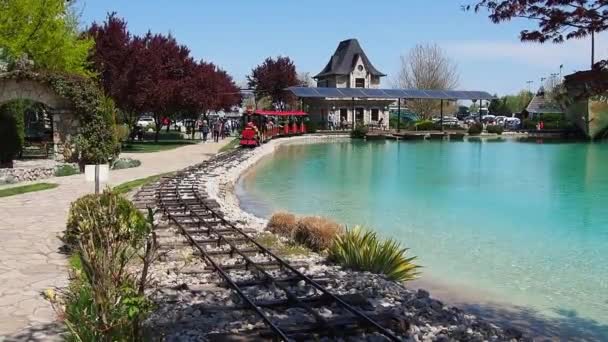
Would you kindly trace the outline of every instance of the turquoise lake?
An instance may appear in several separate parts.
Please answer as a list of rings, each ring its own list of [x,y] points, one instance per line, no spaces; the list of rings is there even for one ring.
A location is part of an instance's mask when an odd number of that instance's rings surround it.
[[[237,191],[244,209],[267,218],[274,212],[284,210],[296,213],[328,216],[351,226],[359,224],[373,228],[384,236],[396,238],[408,246],[424,267],[423,276],[456,289],[465,288],[470,292],[486,291],[495,299],[524,309],[532,317],[561,326],[571,324],[589,331],[588,339],[608,340],[608,144],[521,142],[505,138],[499,141],[427,142],[353,142],[347,141],[281,146],[273,156],[264,159],[241,179]]]

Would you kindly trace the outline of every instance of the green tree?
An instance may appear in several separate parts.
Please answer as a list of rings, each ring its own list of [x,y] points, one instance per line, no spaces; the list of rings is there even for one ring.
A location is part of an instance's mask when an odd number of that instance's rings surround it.
[[[12,168],[13,164],[13,160],[21,151],[24,141],[24,115],[27,105],[26,101],[22,100],[16,100],[14,101],[8,102],[0,106],[0,168]]]
[[[512,113],[508,105],[507,104],[507,97],[503,97],[501,98],[493,99],[488,107],[489,113],[494,114],[492,115],[510,116]]]
[[[11,66],[24,57],[34,61],[34,68],[56,71],[63,71],[85,75],[89,74],[86,61],[90,49],[93,45],[93,41],[80,35],[78,28],[78,22],[70,1],[62,0],[1,0],[0,5],[0,60]]]
[[[530,91],[522,90],[516,95],[506,96],[507,101],[507,105],[511,111],[511,112],[515,113],[519,113],[523,111],[528,105],[532,99],[533,95]]]

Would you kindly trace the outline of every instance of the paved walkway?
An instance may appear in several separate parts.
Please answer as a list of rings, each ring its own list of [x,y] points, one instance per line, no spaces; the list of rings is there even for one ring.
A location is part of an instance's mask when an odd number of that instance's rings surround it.
[[[52,178],[44,181],[61,184],[58,188],[4,198],[0,198],[0,342],[5,338],[23,340],[46,340],[51,329],[56,329],[54,312],[50,306],[41,296],[41,292],[48,288],[65,285],[67,281],[65,266],[67,257],[57,252],[61,244],[57,237],[64,230],[70,203],[81,196],[94,191],[94,184],[85,182],[83,174],[68,177]],[[143,163],[140,167],[110,172],[110,186],[127,181],[161,173],[178,170],[205,160],[214,154],[232,138],[227,138],[221,142],[185,146],[173,150],[154,153],[125,154],[121,156],[138,159]]]

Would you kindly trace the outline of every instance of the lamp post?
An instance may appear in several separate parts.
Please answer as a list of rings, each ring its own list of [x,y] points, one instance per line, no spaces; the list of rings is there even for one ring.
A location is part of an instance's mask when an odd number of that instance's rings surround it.
[[[400,118],[401,104],[401,100],[402,99],[398,98],[398,105],[397,122],[397,132],[400,132]]]
[[[441,132],[445,131],[444,130],[443,113],[443,99],[441,99],[440,106],[440,117],[441,123],[440,128],[441,126]]]

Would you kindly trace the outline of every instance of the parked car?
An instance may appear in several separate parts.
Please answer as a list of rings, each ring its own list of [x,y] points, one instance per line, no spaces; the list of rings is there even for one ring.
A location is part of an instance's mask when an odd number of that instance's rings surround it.
[[[505,119],[508,117],[505,116],[496,116],[495,118],[495,122],[497,125],[501,125],[504,126]]]
[[[515,118],[513,117],[511,118],[506,118],[505,121],[505,128],[515,130],[515,129],[519,129],[521,126],[521,121],[519,118]]]
[[[153,117],[143,116],[141,117],[140,117],[137,123],[137,125],[143,127],[141,128],[146,128],[150,126],[154,126],[155,122]]]
[[[482,117],[482,121],[485,123],[491,123],[495,121],[496,117],[493,115],[483,115]]]

